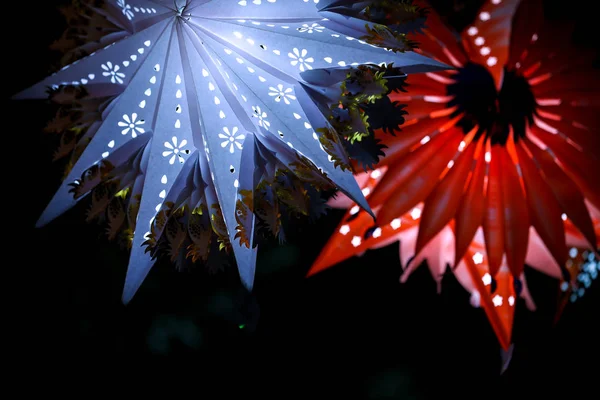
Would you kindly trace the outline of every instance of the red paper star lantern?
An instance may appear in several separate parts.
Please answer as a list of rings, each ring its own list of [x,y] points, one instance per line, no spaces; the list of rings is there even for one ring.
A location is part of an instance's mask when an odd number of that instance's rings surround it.
[[[390,94],[390,100],[408,104],[408,117],[400,132],[392,135],[379,131],[375,134],[388,148],[374,171],[359,171],[356,177],[376,216],[376,221],[343,195],[330,202],[332,206],[350,209],[310,270],[310,276],[348,258],[399,240],[404,270],[400,281],[405,282],[411,271],[425,259],[439,284],[447,265],[452,265],[455,276],[471,294],[472,305],[483,307],[503,349],[510,349],[516,297],[523,297],[531,310],[535,308],[524,281],[523,269],[526,264],[558,279],[575,280],[577,273],[567,268],[569,245],[596,250],[600,233],[600,180],[597,173],[600,150],[599,120],[597,116],[600,109],[600,75],[592,69],[592,53],[572,46],[570,30],[555,23],[545,24],[540,1],[490,0],[485,3],[473,23],[460,35],[454,34],[433,11],[429,15],[426,29],[415,37],[423,54],[454,66],[455,70],[413,75],[408,78],[408,92]]]

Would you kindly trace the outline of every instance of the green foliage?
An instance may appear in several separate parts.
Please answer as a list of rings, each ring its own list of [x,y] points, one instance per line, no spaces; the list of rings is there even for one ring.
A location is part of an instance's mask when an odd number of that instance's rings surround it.
[[[388,90],[386,85],[387,81],[384,77],[385,72],[383,67],[372,65],[363,65],[352,69],[347,73],[346,78],[340,85],[341,93],[339,102],[335,103],[330,106],[331,113],[328,119],[335,131],[344,139],[349,140],[352,144],[356,141],[361,141],[363,137],[369,135],[369,127],[368,118],[361,108],[362,105],[373,103],[387,94]]]
[[[373,131],[380,129],[389,134],[394,134],[404,122],[405,105],[391,101],[388,94],[406,91],[405,75],[392,64],[382,66],[376,65],[359,66],[349,70],[340,86],[341,91],[339,100],[331,105],[328,120],[331,126],[317,129],[320,134],[320,141],[325,151],[329,154],[334,165],[344,169],[351,168],[344,160],[348,157],[354,160],[364,168],[372,168],[384,154],[382,150],[385,146],[373,137]]]
[[[427,14],[428,14],[428,9],[414,5],[412,0],[375,0],[370,3],[364,10],[362,15],[364,19],[374,23],[388,27],[393,32],[397,34],[404,34],[420,32],[424,26]]]

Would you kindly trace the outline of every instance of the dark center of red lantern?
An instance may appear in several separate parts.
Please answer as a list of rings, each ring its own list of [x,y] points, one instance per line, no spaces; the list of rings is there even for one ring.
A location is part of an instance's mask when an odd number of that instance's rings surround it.
[[[453,116],[464,114],[458,125],[466,133],[472,130],[475,126],[479,127],[475,139],[483,136],[489,137],[492,143],[504,144],[508,139],[511,127],[514,133],[515,140],[525,136],[527,124],[532,122],[536,106],[535,98],[526,79],[513,71],[505,70],[500,91],[497,90],[492,76],[485,66],[474,63],[469,63],[459,69],[454,78],[455,82],[447,86],[447,94],[454,97],[447,106],[458,107]]]

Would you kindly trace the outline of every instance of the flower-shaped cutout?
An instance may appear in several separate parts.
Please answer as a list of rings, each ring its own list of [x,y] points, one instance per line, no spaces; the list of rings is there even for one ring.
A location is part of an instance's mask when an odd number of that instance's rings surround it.
[[[106,77],[110,77],[111,83],[115,83],[122,84],[123,82],[123,78],[125,78],[125,73],[119,72],[120,66],[109,61],[105,63],[107,64],[102,64],[101,67],[103,70],[102,74]]]
[[[289,105],[291,100],[296,100],[296,98],[291,87],[286,89],[282,84],[278,84],[277,87],[269,87],[269,96],[274,97],[276,102],[279,102],[283,100],[284,103]]]
[[[270,123],[266,118],[267,118],[267,114],[266,112],[261,110],[260,106],[252,106],[253,112],[253,117],[257,118],[258,120],[258,125],[268,130],[271,124]]]
[[[300,32],[305,32],[310,34],[314,32],[318,33],[323,32],[324,27],[316,23],[312,23],[314,24],[303,24],[301,28],[296,29]]]
[[[162,152],[163,157],[170,157],[169,164],[173,165],[176,159],[178,159],[180,163],[183,163],[185,160],[181,154],[189,154],[189,150],[185,149],[186,144],[187,146],[187,141],[188,140],[184,139],[179,142],[177,137],[173,136],[170,142],[165,142],[164,147],[168,149]]]
[[[302,73],[306,70],[311,70],[314,68],[309,64],[315,61],[313,57],[305,57],[308,55],[308,51],[305,49],[300,50],[297,48],[293,48],[292,52],[288,53],[288,56],[292,59],[290,62],[292,66],[297,66]]]
[[[222,132],[218,134],[219,138],[224,139],[224,140],[221,144],[221,148],[225,148],[229,147],[229,152],[233,154],[236,148],[241,151],[243,147],[242,144],[245,138],[245,134],[237,134],[238,130],[239,130],[237,126],[234,126],[231,130],[227,127],[223,127]]]
[[[129,21],[133,18],[134,14],[130,5],[125,2],[125,0],[118,0],[117,3],[118,6],[121,7],[121,12],[126,16]]]
[[[136,138],[137,135],[145,132],[144,128],[139,125],[145,125],[145,121],[141,119],[138,119],[138,113],[132,113],[131,116],[124,114],[122,118],[124,120],[118,122],[118,126],[124,128],[121,132],[122,135],[128,135],[131,131],[132,138]]]

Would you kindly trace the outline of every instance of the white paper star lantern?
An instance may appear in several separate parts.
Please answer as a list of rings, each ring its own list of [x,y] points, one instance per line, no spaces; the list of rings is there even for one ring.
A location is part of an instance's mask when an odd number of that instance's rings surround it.
[[[368,44],[359,38],[366,33],[365,21],[335,12],[343,2],[295,0],[190,0],[186,1],[112,0],[106,2],[105,16],[124,31],[113,35],[115,42],[66,67],[16,96],[21,99],[47,97],[49,88],[60,94],[71,92],[87,101],[96,101],[98,119],[87,123],[85,146],[66,179],[38,221],[40,227],[63,213],[91,191],[92,212],[108,208],[107,219],[111,232],[128,223],[133,239],[123,298],[128,303],[154,264],[153,249],[163,237],[172,256],[204,257],[213,230],[219,236],[223,246],[232,248],[243,285],[252,289],[257,251],[253,237],[258,211],[254,199],[261,183],[268,182],[294,190],[294,176],[323,185],[333,184],[363,207],[369,208],[350,171],[334,166],[333,157],[342,164],[347,162],[317,96],[327,97],[354,65],[391,63],[406,73],[444,69],[444,65],[411,52],[393,52]],[[276,202],[262,192],[267,208]]]

